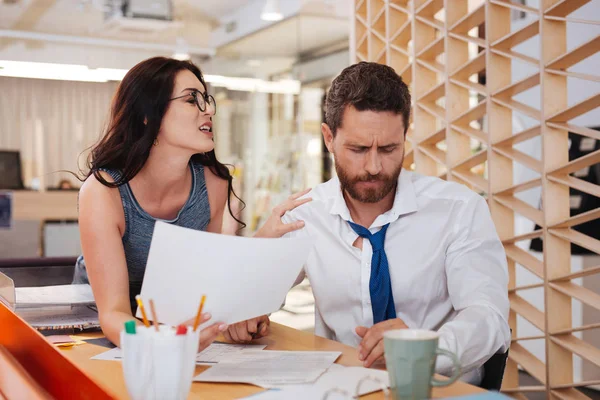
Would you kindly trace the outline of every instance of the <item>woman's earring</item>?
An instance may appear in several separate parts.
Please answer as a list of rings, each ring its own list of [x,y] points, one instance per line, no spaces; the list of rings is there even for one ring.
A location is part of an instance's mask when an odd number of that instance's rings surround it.
[[[153,143],[154,146],[157,146],[159,144],[158,139],[155,139]]]

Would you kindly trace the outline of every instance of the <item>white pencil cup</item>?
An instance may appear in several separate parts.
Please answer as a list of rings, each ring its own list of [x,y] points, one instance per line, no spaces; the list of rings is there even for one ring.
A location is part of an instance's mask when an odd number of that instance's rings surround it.
[[[190,390],[195,369],[195,364],[199,341],[200,330],[194,331],[189,326],[186,335],[175,335],[175,330],[168,326],[161,326],[160,331],[156,332],[154,327],[148,328],[138,326],[136,334],[128,334],[124,331],[121,332],[121,345],[123,361],[123,373],[128,392],[132,400],[183,400],[187,398]]]

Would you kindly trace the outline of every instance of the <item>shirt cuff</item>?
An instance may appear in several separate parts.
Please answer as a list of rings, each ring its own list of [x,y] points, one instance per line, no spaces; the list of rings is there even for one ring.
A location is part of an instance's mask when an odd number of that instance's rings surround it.
[[[435,372],[441,374],[445,376],[449,376],[453,375],[454,365],[451,358],[445,355],[438,354],[436,359]],[[438,348],[444,349],[453,353],[456,354],[455,346],[450,346],[450,342],[448,337],[442,333],[439,338]]]

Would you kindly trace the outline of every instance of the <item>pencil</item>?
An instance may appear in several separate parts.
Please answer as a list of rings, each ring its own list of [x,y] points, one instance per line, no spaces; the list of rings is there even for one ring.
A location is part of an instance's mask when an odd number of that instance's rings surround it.
[[[199,307],[194,324],[193,329],[194,333],[196,331],[200,323],[202,312],[206,297],[204,294],[201,299],[201,301]]]
[[[156,331],[159,332],[158,320],[157,318],[156,309],[155,311],[154,303],[152,299],[150,299],[149,302],[153,320],[153,324],[155,328]]]
[[[135,298],[141,313],[142,314],[143,322],[146,327],[150,327],[150,326],[145,309],[140,295],[137,295]]]

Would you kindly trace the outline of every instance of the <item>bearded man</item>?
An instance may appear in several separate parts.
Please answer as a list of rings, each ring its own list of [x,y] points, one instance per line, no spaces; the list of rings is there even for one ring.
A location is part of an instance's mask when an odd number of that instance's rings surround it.
[[[381,64],[362,62],[344,69],[333,82],[326,99],[326,122],[322,126],[324,141],[334,160],[337,177],[317,186],[307,196],[313,200],[284,215],[284,222],[304,221],[305,227],[286,236],[313,236],[317,242],[298,281],[307,276],[311,284],[316,302],[315,334],[356,347],[360,358],[368,368],[383,357],[383,332],[393,329],[426,329],[440,332],[439,346],[456,354],[461,362],[464,381],[478,385],[483,377],[483,365],[494,353],[507,351],[511,338],[509,326],[508,276],[505,252],[497,234],[484,198],[462,185],[402,169],[411,103],[409,89],[392,68]],[[229,327],[240,338],[254,332],[266,317]],[[449,375],[453,366],[449,358],[437,357],[436,372]]]

